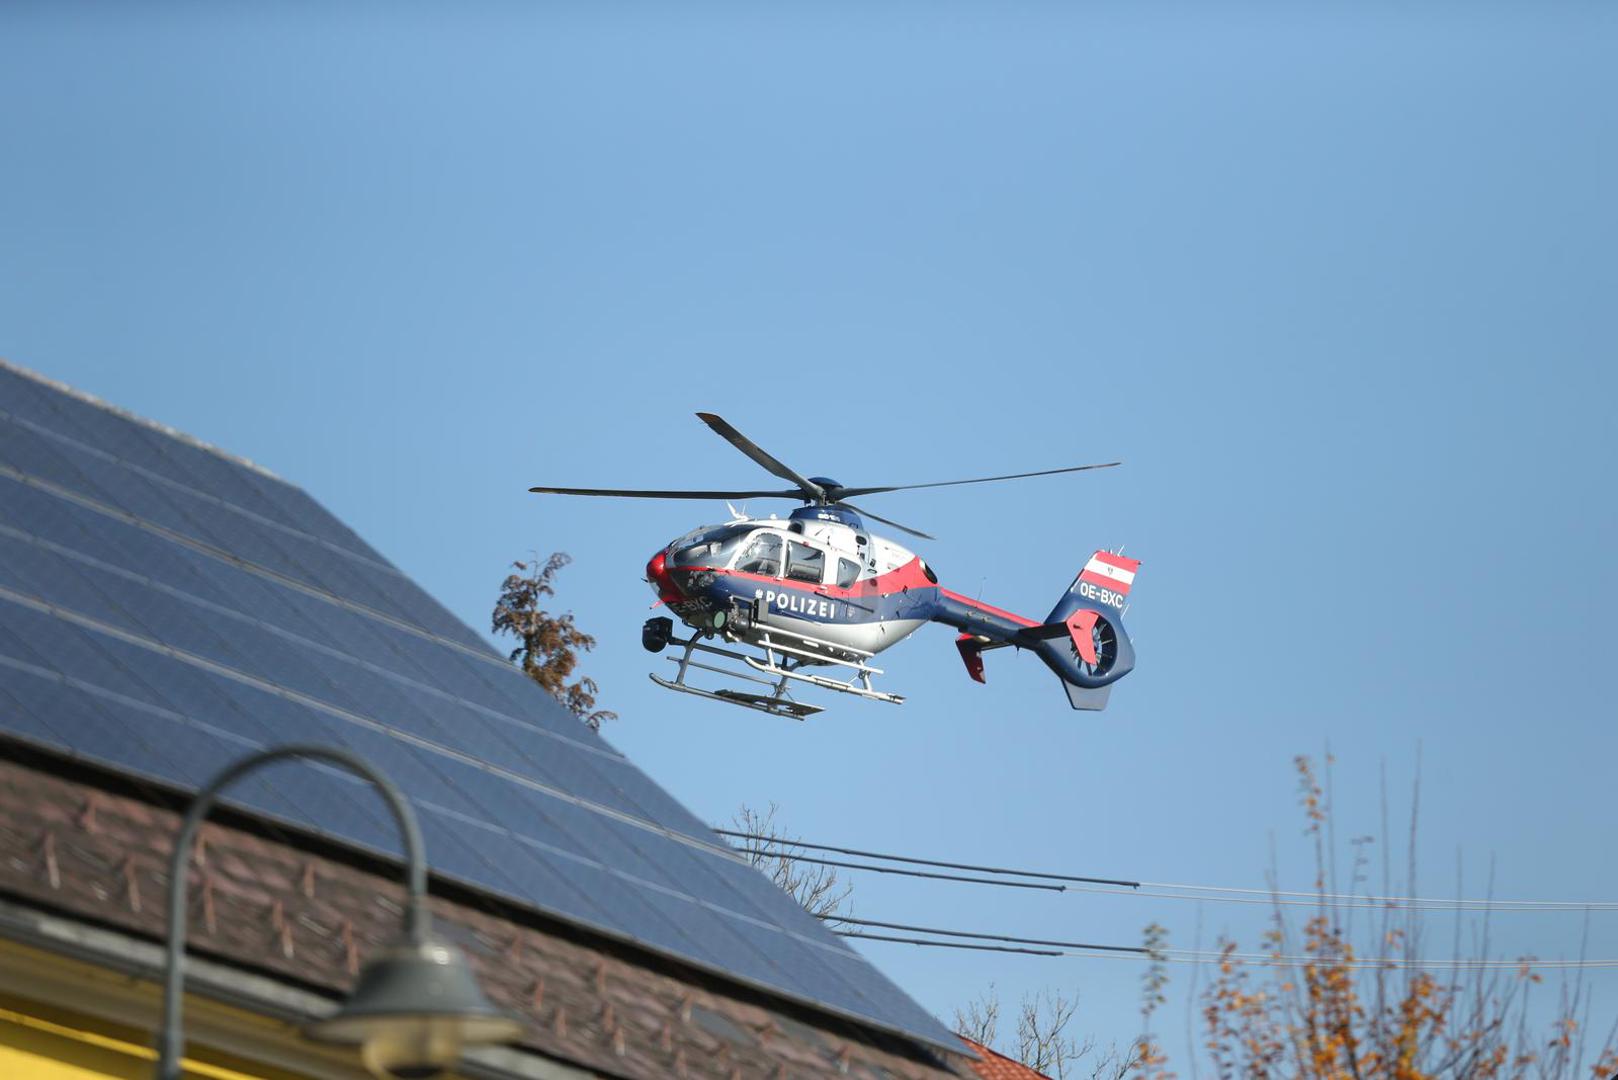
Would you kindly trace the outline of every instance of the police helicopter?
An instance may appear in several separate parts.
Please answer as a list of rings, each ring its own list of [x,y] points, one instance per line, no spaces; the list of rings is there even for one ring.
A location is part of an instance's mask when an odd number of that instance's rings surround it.
[[[924,560],[900,544],[866,530],[866,518],[923,540],[935,538],[850,504],[849,499],[890,492],[1020,479],[1112,467],[1116,462],[912,485],[846,486],[825,477],[805,477],[773,457],[716,414],[697,413],[699,419],[765,470],[794,485],[784,490],[639,490],[536,486],[529,490],[539,494],[692,500],[785,498],[803,502],[786,520],[749,518],[732,510],[732,521],[687,532],[655,553],[646,566],[646,578],[663,605],[690,630],[686,638],[677,637],[672,617],[647,619],[641,635],[645,649],[657,654],[678,645],[675,678],[649,677],[667,689],[800,720],[824,709],[792,698],[792,687],[805,685],[898,705],[903,697],[873,688],[872,679],[884,673],[870,661],[930,621],[958,629],[956,645],[970,679],[985,683],[983,653],[1008,646],[1033,652],[1061,679],[1073,709],[1099,711],[1105,707],[1112,684],[1132,670],[1136,657],[1121,620],[1140,560],[1098,549],[1042,622],[1026,618],[944,588]],[[720,678],[712,690],[687,681],[695,669]],[[698,655],[744,664],[742,670],[699,659]]]

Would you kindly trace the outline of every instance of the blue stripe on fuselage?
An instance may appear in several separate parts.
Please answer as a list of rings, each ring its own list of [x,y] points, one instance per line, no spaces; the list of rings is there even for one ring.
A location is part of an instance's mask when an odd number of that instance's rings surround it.
[[[764,577],[720,569],[694,568],[675,572],[686,576],[681,585],[697,595],[711,609],[729,608],[734,601],[761,601],[760,616],[766,619],[775,616],[831,625],[875,624],[899,620],[937,621],[975,635],[1008,642],[1037,623],[923,582],[918,572],[913,582],[890,592],[879,592],[872,581],[847,589]]]
[[[818,623],[852,625],[892,621],[898,619],[931,620],[939,610],[939,588],[932,586],[907,588],[887,594],[864,594],[856,590],[831,591],[810,584],[740,575],[732,572],[698,570],[683,585],[717,609],[729,608],[733,600],[762,601],[762,616],[776,615]]]

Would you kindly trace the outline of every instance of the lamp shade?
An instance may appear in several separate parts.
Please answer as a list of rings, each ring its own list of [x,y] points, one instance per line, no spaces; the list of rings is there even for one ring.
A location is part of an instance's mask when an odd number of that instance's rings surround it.
[[[439,940],[395,946],[363,967],[351,998],[331,1017],[309,1024],[304,1031],[310,1038],[331,1043],[359,1045],[367,1068],[376,1075],[411,1080],[433,1076],[455,1064],[464,1046],[512,1041],[522,1033],[522,1023],[486,1000],[466,959],[459,949]]]

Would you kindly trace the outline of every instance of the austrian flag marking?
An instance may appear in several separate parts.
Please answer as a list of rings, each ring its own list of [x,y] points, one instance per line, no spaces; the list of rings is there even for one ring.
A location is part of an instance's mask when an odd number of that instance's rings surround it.
[[[1120,596],[1128,594],[1141,561],[1102,551],[1098,551],[1093,555],[1079,575],[1080,581],[1109,589]]]

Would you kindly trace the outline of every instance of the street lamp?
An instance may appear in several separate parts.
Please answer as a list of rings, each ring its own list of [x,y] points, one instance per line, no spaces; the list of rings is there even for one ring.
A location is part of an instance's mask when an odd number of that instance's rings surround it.
[[[427,869],[420,832],[412,809],[391,781],[354,754],[334,748],[296,744],[255,752],[228,767],[198,793],[186,814],[171,859],[165,985],[157,1080],[179,1080],[183,1040],[181,1018],[189,856],[200,824],[220,792],[243,775],[264,764],[285,759],[313,759],[339,766],[368,781],[382,793],[405,841],[409,895],[404,938],[361,970],[354,993],[335,1015],[307,1025],[304,1033],[315,1040],[359,1046],[365,1065],[375,1076],[415,1080],[434,1076],[455,1064],[464,1045],[509,1042],[521,1034],[521,1022],[493,1006],[481,991],[464,955],[455,947],[433,937],[426,895]]]

